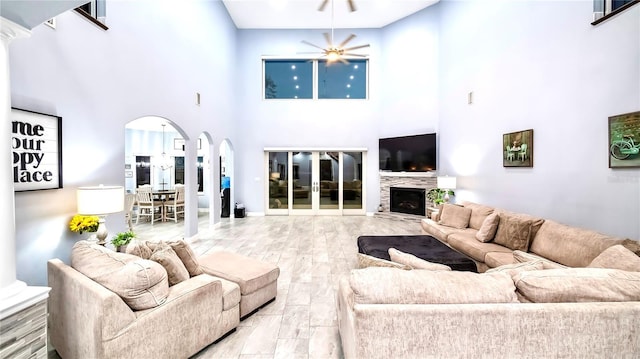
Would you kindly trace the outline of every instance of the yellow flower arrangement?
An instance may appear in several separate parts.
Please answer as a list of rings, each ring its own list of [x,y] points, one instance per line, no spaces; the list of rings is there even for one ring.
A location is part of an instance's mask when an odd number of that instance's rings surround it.
[[[94,216],[74,215],[69,224],[70,231],[76,232],[81,234],[85,231],[90,232],[96,232],[99,224],[99,220],[98,216]]]

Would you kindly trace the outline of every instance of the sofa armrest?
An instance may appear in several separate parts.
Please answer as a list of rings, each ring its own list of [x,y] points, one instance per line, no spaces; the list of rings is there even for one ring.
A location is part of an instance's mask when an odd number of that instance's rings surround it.
[[[52,288],[49,295],[48,307],[49,311],[49,333],[52,344],[62,357],[101,357],[102,353],[96,344],[105,339],[134,322],[136,318],[134,313],[118,295],[90,279],[58,259],[48,260],[48,286]],[[96,340],[78,340],[78,338],[96,338]]]

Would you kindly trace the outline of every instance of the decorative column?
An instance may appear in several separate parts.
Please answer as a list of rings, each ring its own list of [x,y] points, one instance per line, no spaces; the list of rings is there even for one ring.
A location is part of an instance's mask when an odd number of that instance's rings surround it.
[[[0,177],[0,192],[4,194],[5,200],[0,201],[0,213],[4,214],[0,219],[0,328],[2,341],[0,345],[3,349],[2,356],[6,354],[10,357],[21,357],[27,353],[37,353],[36,357],[46,357],[46,301],[50,287],[29,287],[23,282],[16,279],[15,201],[12,173],[11,128],[10,114],[11,104],[9,70],[9,44],[14,38],[30,37],[30,31],[0,16],[0,123],[0,149],[4,148],[0,153],[0,168],[6,175]],[[40,333],[34,337],[30,333]]]

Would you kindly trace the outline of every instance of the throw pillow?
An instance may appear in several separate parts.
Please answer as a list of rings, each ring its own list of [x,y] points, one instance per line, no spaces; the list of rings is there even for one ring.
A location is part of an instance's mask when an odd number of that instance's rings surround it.
[[[494,240],[493,242],[514,250],[528,251],[531,233],[532,220],[528,219],[502,213],[504,214],[499,215],[499,223]]]
[[[183,240],[178,240],[180,241],[169,242],[170,246],[176,253],[188,271],[190,276],[194,276],[199,275],[204,273],[204,272],[199,263],[195,254],[190,246]]]
[[[530,253],[525,252],[518,250],[513,251],[513,256],[516,263],[523,263],[531,261],[541,261],[543,265],[543,269],[557,269],[568,268],[568,267],[559,263],[552,261],[540,256]]]
[[[455,228],[463,229],[468,227],[470,216],[471,218],[471,209],[464,207],[447,203],[442,206],[439,224]]]
[[[397,263],[360,253],[358,253],[358,268],[377,267],[388,267],[401,269],[406,270],[411,270],[412,267],[399,263]]]
[[[532,302],[541,303],[582,302],[615,302],[640,301],[640,272],[632,272],[615,269],[595,268],[568,268],[566,269],[555,269],[536,271],[520,272],[514,279],[518,291],[523,297]]]
[[[189,279],[189,273],[180,259],[172,248],[166,244],[162,244],[157,246],[149,259],[160,264],[165,268],[168,276],[168,281],[170,286],[174,285],[183,281]]]
[[[484,273],[504,272],[509,274],[513,278],[518,274],[525,271],[542,270],[544,269],[543,264],[541,260],[534,260],[536,261],[531,261],[523,263],[508,264],[493,268],[489,269]]]
[[[640,272],[640,258],[631,251],[622,245],[615,245],[606,249],[591,262],[587,267],[594,268],[607,268],[618,269],[628,271]]]
[[[481,226],[479,230],[477,231],[475,236],[477,240],[484,243],[489,242],[494,239],[500,220],[499,213],[492,213],[486,217]]]
[[[620,244],[635,254],[639,256],[640,256],[640,242],[638,241],[633,240],[629,239],[624,239],[622,243]]]
[[[134,255],[144,259],[148,259],[151,257],[152,251],[147,245],[145,241],[134,240],[128,244],[125,248],[126,253]]]
[[[392,262],[408,265],[414,269],[439,270],[451,271],[450,267],[444,264],[434,263],[424,260],[413,255],[408,253],[405,253],[394,248],[389,248],[388,252]]]
[[[351,270],[349,282],[354,294],[355,302],[359,304],[451,304],[474,303],[514,303],[518,302],[513,281],[509,275],[505,273],[480,274],[463,271],[427,271],[421,270],[405,271],[389,268],[371,268]]]
[[[129,307],[134,310],[142,310],[155,307],[165,302],[169,293],[169,288],[167,280],[167,274],[160,264],[131,255],[112,251],[102,246],[86,241],[79,241],[74,246],[71,253],[71,266],[79,272],[120,296]]]

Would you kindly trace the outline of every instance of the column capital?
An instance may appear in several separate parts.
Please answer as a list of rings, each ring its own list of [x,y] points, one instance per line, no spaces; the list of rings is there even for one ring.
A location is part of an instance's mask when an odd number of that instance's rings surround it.
[[[30,37],[31,31],[3,17],[0,17],[0,37],[4,42],[8,43],[12,40],[16,38]]]

